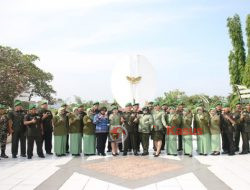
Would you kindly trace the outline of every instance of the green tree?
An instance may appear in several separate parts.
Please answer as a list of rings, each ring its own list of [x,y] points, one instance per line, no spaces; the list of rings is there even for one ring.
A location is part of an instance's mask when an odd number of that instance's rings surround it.
[[[244,75],[243,80],[243,84],[247,86],[249,89],[250,87],[250,14],[248,15],[247,16],[246,23],[246,27],[247,43],[248,50],[247,55],[247,60],[246,62]]]
[[[0,46],[0,102],[10,106],[12,105],[15,98],[22,93],[28,90],[31,90],[30,99],[34,95],[40,96],[50,101],[52,99],[51,94],[55,93],[52,87],[49,83],[53,80],[52,74],[45,72],[39,68],[33,63],[40,59],[35,55],[23,54],[20,50],[7,47]]]
[[[243,38],[241,25],[240,18],[238,14],[237,14],[232,17],[233,18],[229,17],[227,20],[227,25],[233,48],[234,49],[230,51],[229,60],[230,84],[231,83],[232,85],[237,84],[242,84],[243,80],[245,66],[246,62],[246,58]]]

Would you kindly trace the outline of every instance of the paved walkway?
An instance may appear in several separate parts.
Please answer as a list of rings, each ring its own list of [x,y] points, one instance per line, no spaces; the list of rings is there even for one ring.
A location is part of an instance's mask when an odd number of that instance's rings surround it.
[[[54,156],[48,156],[44,159],[38,158],[35,153],[32,161],[25,158],[10,159],[0,159],[0,190],[15,189],[21,189],[26,190],[33,189],[44,190],[60,189],[64,190],[71,189],[92,189],[110,190],[129,189],[169,190],[176,189],[192,190],[207,189],[238,189],[240,190],[249,189],[250,185],[250,154],[246,155],[238,155],[230,157],[226,155],[216,156],[203,156],[197,155],[194,151],[194,157],[190,158],[182,155],[176,156],[168,156],[163,152],[160,157],[156,158],[152,157],[153,151],[150,149],[150,155],[145,157],[140,156],[136,157],[132,155],[125,157],[122,156],[114,157],[109,154],[105,157],[99,156],[73,158],[69,155],[64,157],[58,158]],[[7,146],[7,154],[10,155],[10,143]]]

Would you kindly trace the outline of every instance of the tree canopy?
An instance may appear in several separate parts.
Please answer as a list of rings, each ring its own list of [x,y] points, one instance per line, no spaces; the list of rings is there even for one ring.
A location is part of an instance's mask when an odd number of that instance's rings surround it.
[[[39,60],[38,56],[31,54],[23,54],[20,50],[7,47],[0,46],[0,102],[9,106],[12,105],[15,98],[22,93],[28,90],[32,91],[31,92],[31,96],[34,95],[40,96],[49,101],[53,98],[51,95],[55,92],[53,88],[49,83],[53,80],[52,74],[44,71],[37,67],[34,62]]]

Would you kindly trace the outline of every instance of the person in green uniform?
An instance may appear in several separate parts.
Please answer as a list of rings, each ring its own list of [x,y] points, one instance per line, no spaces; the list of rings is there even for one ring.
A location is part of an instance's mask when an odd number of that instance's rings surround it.
[[[137,152],[140,152],[140,142],[141,144],[138,130],[139,121],[138,117],[140,113],[141,114],[142,113],[140,109],[139,108],[139,103],[134,103],[133,106],[132,110],[131,119],[134,120],[130,123],[132,123],[132,128],[134,129],[134,133],[136,142],[136,148]]]
[[[4,158],[8,158],[8,157],[5,153],[7,140],[7,136],[11,133],[11,124],[5,111],[6,107],[4,105],[0,104],[0,136],[1,152],[1,157]]]
[[[41,108],[38,113],[42,120],[43,130],[44,134],[43,135],[43,141],[45,144],[45,148],[46,154],[52,155],[53,153],[51,152],[52,148],[52,135],[53,129],[52,122],[53,116],[52,112],[48,109],[48,102],[46,101],[42,101],[41,106]]]
[[[178,125],[180,121],[179,115],[176,113],[176,109],[173,107],[170,108],[170,112],[169,114],[167,123],[168,125],[167,129],[166,144],[166,152],[168,155],[172,155],[177,156],[177,136],[179,132],[178,131]]]
[[[84,116],[83,121],[84,125],[83,132],[83,151],[84,155],[88,156],[95,155],[96,153],[96,141],[95,128],[95,124],[93,123],[94,113],[93,114],[91,108],[88,108],[87,111],[87,115]]]
[[[197,145],[198,153],[201,155],[208,155],[211,151],[211,139],[209,127],[210,127],[210,119],[209,114],[205,111],[203,107],[197,107],[196,109],[196,113],[194,119],[194,127],[197,131]]]
[[[22,105],[22,102],[18,100],[16,100],[14,104],[15,107],[14,110],[15,111],[9,112],[8,117],[10,119],[11,123],[11,127],[13,131],[12,136],[12,142],[11,146],[12,158],[17,158],[17,157],[19,142],[20,140],[21,148],[21,157],[26,157],[26,127],[23,122],[25,113],[24,112]]]
[[[221,132],[220,127],[220,116],[216,113],[216,109],[215,108],[211,108],[210,111],[210,128],[211,140],[211,148],[212,154],[210,155],[220,155],[221,147],[221,141],[220,136]]]
[[[36,105],[31,104],[30,106],[29,104],[29,113],[25,115],[24,120],[24,125],[28,126],[27,127],[27,140],[28,138],[27,145],[28,145],[27,152],[27,158],[30,159],[32,158],[33,154],[34,140],[36,143],[37,149],[37,153],[40,158],[45,158],[42,148],[42,139],[43,129],[41,117],[39,116],[37,112]]]
[[[109,131],[109,136],[112,136],[113,137],[113,141],[110,137],[109,140],[111,141],[112,155],[115,156],[119,155],[118,152],[118,146],[117,142],[114,141],[114,139],[116,134],[112,133],[112,129],[113,131],[114,127],[116,127],[121,125],[121,116],[118,112],[118,107],[114,106],[112,109],[112,114],[110,114],[109,119],[110,126]]]
[[[139,132],[142,145],[143,149],[142,157],[143,156],[145,156],[149,154],[148,150],[149,148],[149,139],[153,124],[153,118],[151,114],[149,113],[149,109],[148,107],[144,107],[142,110],[143,113],[139,115]]]
[[[235,140],[235,151],[238,152],[239,152],[239,145],[240,139],[240,135],[242,135],[242,127],[240,119],[241,114],[243,110],[240,102],[237,102],[236,105],[235,109],[233,113],[233,119],[234,119],[236,123]]]
[[[57,157],[58,156],[65,156],[66,154],[66,149],[67,131],[67,120],[65,112],[65,110],[62,106],[58,111],[58,114],[53,117],[54,133],[54,151]]]
[[[166,103],[164,103],[161,105],[161,109],[164,111],[165,115],[165,119],[167,122],[168,114],[168,107]],[[165,127],[164,132],[162,143],[161,150],[165,150],[165,149],[164,146],[165,148],[165,144],[166,130],[167,130]]]
[[[70,143],[70,153],[74,156],[80,156],[80,153],[82,153],[82,135],[81,118],[77,107],[76,107],[74,108],[73,109],[73,113],[69,114],[69,125]]]
[[[178,105],[176,112],[179,118],[178,122],[177,127],[179,130],[182,130],[183,126],[182,122],[183,114],[184,104],[183,102],[179,102]],[[182,138],[182,134],[180,134],[182,133],[178,134],[178,149],[176,150],[181,151],[183,150],[182,141],[183,143]]]
[[[242,148],[242,152],[239,154],[246,154],[250,152],[249,146],[250,134],[250,106],[249,102],[246,106],[246,110],[245,111],[241,113],[240,122],[241,120],[242,130],[242,139],[243,143]]]
[[[133,127],[133,123],[135,118],[130,116],[132,115],[132,106],[132,105],[133,104],[129,103],[125,105],[125,110],[122,115],[121,120],[125,128],[127,129],[128,135],[124,143],[124,149],[123,156],[127,156],[128,148],[129,150],[129,145],[131,144],[135,157],[136,156],[138,155],[137,151],[136,142],[137,142],[136,140],[135,133]]]
[[[162,142],[164,130],[166,128],[167,124],[166,125],[165,115],[164,111],[162,111],[159,103],[155,102],[154,105],[154,110],[152,115],[153,117],[154,122],[153,129],[153,139],[156,150],[154,156],[157,157],[160,155],[161,151]]]
[[[183,111],[182,126],[182,138],[183,144],[182,142],[184,155],[189,155],[189,157],[192,157],[193,144],[192,139],[192,123],[193,115],[190,109],[186,108],[185,107]]]

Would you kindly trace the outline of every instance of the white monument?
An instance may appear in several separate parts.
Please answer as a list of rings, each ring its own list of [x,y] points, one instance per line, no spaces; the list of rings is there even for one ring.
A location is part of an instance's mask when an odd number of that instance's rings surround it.
[[[130,102],[133,103],[135,102],[140,104],[142,107],[145,103],[145,102],[154,100],[155,96],[156,88],[156,82],[155,73],[153,68],[149,61],[144,56],[140,55],[134,56],[129,56],[119,61],[119,62],[114,69],[112,74],[111,81],[111,85],[113,97],[118,103],[121,107],[125,107],[126,103]]]

